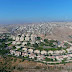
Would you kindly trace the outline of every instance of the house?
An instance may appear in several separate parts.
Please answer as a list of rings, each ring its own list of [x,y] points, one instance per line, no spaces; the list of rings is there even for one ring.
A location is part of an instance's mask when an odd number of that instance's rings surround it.
[[[41,52],[42,55],[47,55],[47,51],[44,50],[42,51]]]
[[[36,43],[32,41],[29,43],[34,44]]]
[[[66,53],[66,51],[64,50],[60,50],[61,55],[62,53]]]
[[[47,39],[50,40],[52,39]]]
[[[59,61],[61,61],[63,58],[62,59],[60,58],[58,57],[60,56],[56,56],[56,59]]]
[[[40,40],[40,42],[45,42],[42,40]]]
[[[27,48],[23,48],[21,49],[25,52],[27,52]]]
[[[23,37],[26,35],[22,34],[22,38]]]
[[[68,55],[63,55],[63,58],[68,58]]]
[[[16,43],[16,41],[13,41],[12,44],[15,45]]]
[[[16,40],[17,41],[19,41],[19,37],[17,35]]]
[[[26,57],[27,55],[28,57],[28,53],[26,52],[22,52],[22,56]]]
[[[26,53],[22,52],[22,56],[25,56],[25,54]]]
[[[36,56],[38,61],[41,61],[45,59],[45,56],[43,55],[39,55],[37,56]]]
[[[26,52],[22,52],[22,56],[27,57],[28,55],[28,53]]]
[[[37,36],[33,34],[31,35],[31,39],[34,43]]]
[[[15,52],[15,56],[20,56],[21,54],[21,52],[17,51]]]
[[[68,53],[72,52],[72,45],[71,47],[66,49]]]
[[[20,41],[24,41],[24,37],[21,36],[20,39]]]
[[[40,51],[38,50],[34,50],[34,53],[39,54],[40,54]]]
[[[12,55],[15,54],[15,50],[10,50],[10,52]]]
[[[25,38],[25,41],[29,41],[30,39],[29,35],[28,37],[27,35]]]
[[[21,44],[21,42],[19,41],[17,42],[15,43],[17,44]]]
[[[53,51],[48,51],[48,54],[53,54]]]
[[[14,36],[12,36],[12,39],[15,40],[17,38]]]
[[[28,33],[27,32],[26,37],[29,37],[31,35]]]
[[[22,45],[28,44],[27,43],[27,42],[23,42]]]
[[[72,57],[72,54],[69,54],[69,57]]]
[[[32,53],[29,55],[29,59],[30,58],[34,59],[36,55]]]
[[[29,54],[30,53],[33,53],[33,49],[28,49]]]
[[[21,46],[15,46],[17,50],[18,49],[22,47]]]
[[[41,41],[36,41],[37,44],[41,43],[39,42]]]

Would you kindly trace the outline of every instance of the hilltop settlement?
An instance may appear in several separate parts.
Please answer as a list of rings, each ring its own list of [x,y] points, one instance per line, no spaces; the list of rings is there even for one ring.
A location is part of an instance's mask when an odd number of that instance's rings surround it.
[[[71,62],[72,60],[72,41],[59,41],[55,39],[45,39],[41,37],[36,34],[35,34],[28,32],[29,33],[25,33],[14,35],[13,35],[9,33],[1,33],[0,36],[0,56],[6,55],[11,56],[20,57],[26,60],[34,61],[48,64],[57,64]]]

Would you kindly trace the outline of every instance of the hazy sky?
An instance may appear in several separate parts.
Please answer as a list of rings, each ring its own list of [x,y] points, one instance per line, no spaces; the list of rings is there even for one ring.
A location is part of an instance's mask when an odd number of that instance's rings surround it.
[[[52,21],[72,21],[72,0],[0,0],[0,24],[4,24],[2,23],[6,24],[9,23],[7,24],[11,23],[9,24],[13,23],[17,23],[32,22],[37,22]]]

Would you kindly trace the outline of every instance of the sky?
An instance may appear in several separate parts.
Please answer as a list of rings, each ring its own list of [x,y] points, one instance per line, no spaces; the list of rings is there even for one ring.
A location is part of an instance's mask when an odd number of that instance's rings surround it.
[[[20,24],[28,22],[28,23],[31,22],[29,23],[34,22],[41,22],[56,21],[72,21],[72,0],[0,0],[0,24]]]

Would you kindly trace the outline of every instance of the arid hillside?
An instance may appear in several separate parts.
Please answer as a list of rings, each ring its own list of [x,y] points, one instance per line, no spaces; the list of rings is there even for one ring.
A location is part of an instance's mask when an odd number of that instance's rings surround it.
[[[62,64],[57,65],[53,65],[45,64],[37,62],[24,60],[19,58],[6,56],[4,57],[0,57],[0,72],[5,72],[3,71],[8,72],[72,72],[72,63]]]
[[[61,40],[68,40],[68,41],[72,40],[72,38],[68,36],[72,36],[72,29],[65,27],[55,27],[53,31],[51,32],[53,33],[45,37],[48,38]]]

